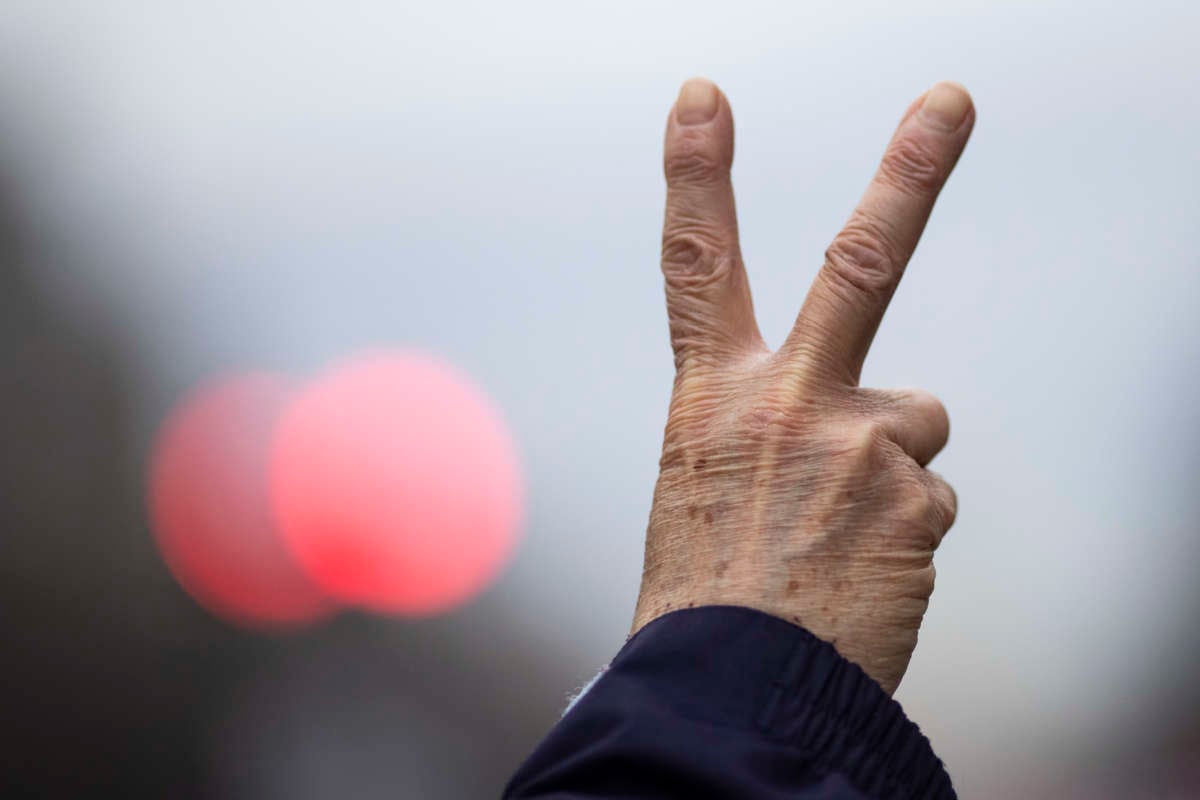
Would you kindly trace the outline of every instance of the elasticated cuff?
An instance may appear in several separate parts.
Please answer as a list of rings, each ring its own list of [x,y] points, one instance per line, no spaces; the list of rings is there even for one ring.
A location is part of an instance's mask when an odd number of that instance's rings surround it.
[[[827,643],[801,627],[759,611],[735,606],[707,606],[670,612],[646,625],[623,646],[608,668],[605,679],[623,676],[644,680],[655,687],[657,699],[682,716],[715,725],[755,729],[765,737],[795,749],[797,756],[845,776],[859,791],[876,798],[956,798],[951,781],[941,761],[935,755],[928,740],[879,684]]]

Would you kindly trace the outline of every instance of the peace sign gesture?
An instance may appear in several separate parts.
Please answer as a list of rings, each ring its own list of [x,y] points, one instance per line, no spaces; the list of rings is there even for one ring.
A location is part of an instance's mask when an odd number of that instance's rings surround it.
[[[925,466],[946,444],[950,424],[941,403],[924,391],[862,389],[857,383],[871,342],[944,184],[968,139],[975,116],[969,96],[958,84],[938,83],[908,107],[861,202],[832,242],[790,334],[778,352],[769,352],[758,330],[739,244],[730,170],[733,154],[733,119],[727,99],[713,84],[698,78],[685,83],[667,123],[664,163],[667,183],[662,262],[676,375],[647,540],[644,573],[633,630],[672,609],[723,603],[754,607],[804,626],[862,667],[890,693],[904,675],[933,586],[933,552],[954,520],[957,503],[952,488]]]

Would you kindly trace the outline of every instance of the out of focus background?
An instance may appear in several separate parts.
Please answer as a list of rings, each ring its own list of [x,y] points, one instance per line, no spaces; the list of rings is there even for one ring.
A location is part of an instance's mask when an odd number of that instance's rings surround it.
[[[658,264],[662,204],[661,131],[680,82],[696,73],[717,80],[731,100],[738,128],[735,170],[744,251],[767,341],[782,341],[829,242],[861,193],[903,108],[936,79],[963,81],[979,109],[975,131],[876,340],[863,383],[926,386],[944,399],[954,422],[950,446],[934,464],[959,490],[960,518],[937,556],[938,586],[898,700],[928,734],[964,798],[1200,797],[1200,500],[1200,261],[1196,228],[1200,213],[1200,11],[1190,3],[550,3],[5,2],[0,12],[0,649],[0,777],[7,795],[200,798],[468,798],[494,796],[579,686],[621,646],[630,624],[672,370]],[[349,611],[292,631],[254,631],[208,613],[177,585],[154,544],[146,511],[148,462],[157,431],[184,395],[216,373],[258,368],[307,379],[348,354],[379,346],[420,348],[458,366],[485,390],[509,426],[523,465],[525,505],[520,544],[498,580],[467,603],[437,615],[397,617]]]

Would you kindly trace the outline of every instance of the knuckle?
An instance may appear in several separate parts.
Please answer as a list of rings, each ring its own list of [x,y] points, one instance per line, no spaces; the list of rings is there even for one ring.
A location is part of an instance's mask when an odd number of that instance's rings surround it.
[[[958,507],[957,493],[949,483],[942,481],[944,489],[944,497],[941,505],[942,519],[944,530],[948,530],[953,525],[957,515]]]
[[[896,493],[898,514],[907,522],[925,522],[934,519],[938,503],[934,490],[924,474],[924,470],[909,459],[901,462],[893,472],[893,483]]]
[[[909,506],[909,518],[916,522],[928,525],[938,519],[940,515],[938,500],[927,490],[914,490]]]
[[[825,265],[827,273],[856,290],[873,296],[886,294],[895,282],[896,275],[901,266],[896,247],[892,244],[894,237],[884,224],[864,214],[855,215],[829,246],[825,253]]]
[[[910,390],[911,401],[916,410],[918,415],[937,431],[942,438],[948,435],[950,423],[948,412],[943,402],[933,394],[923,389]]]
[[[932,414],[940,415],[945,414],[945,408],[941,400],[936,396],[927,390],[919,388],[908,388],[900,390],[901,397],[922,410]]]
[[[931,559],[923,564],[919,566],[914,565],[908,569],[904,570],[900,579],[904,588],[904,598],[914,605],[906,606],[906,610],[912,610],[912,618],[919,620],[927,609],[927,604],[933,593],[935,586],[936,576]]]
[[[939,475],[931,471],[925,470],[923,475],[925,487],[924,494],[929,505],[928,516],[931,525],[935,526],[935,544],[940,542],[941,538],[953,525],[957,512],[957,495],[952,486]]]
[[[669,184],[708,184],[727,178],[729,169],[727,160],[716,145],[710,132],[703,130],[688,130],[680,132],[667,148],[664,154],[664,172]]]
[[[917,574],[916,578],[918,591],[926,597],[931,596],[935,589],[936,577],[936,571],[932,562],[928,566],[920,570]]]
[[[663,236],[661,262],[662,270],[669,289],[679,292],[692,293],[722,281],[729,277],[739,262],[737,256],[715,242],[712,238],[697,231],[674,229]]]
[[[948,430],[950,423],[948,411],[944,403],[937,397],[929,393],[925,393],[923,402],[926,404],[928,414],[939,423],[940,427]]]
[[[687,274],[704,273],[709,271],[716,260],[714,248],[708,245],[702,237],[677,227],[664,232],[662,247],[662,262],[664,270]]]
[[[906,193],[917,195],[929,195],[937,192],[943,180],[943,163],[936,150],[927,142],[918,136],[909,135],[896,138],[889,146],[881,162],[879,176],[884,182]]]
[[[886,426],[880,421],[876,419],[868,419],[851,427],[848,439],[848,445],[845,449],[846,454],[858,459],[873,463],[876,457],[880,454],[889,438]]]
[[[912,480],[907,490],[902,490],[902,498],[895,507],[897,528],[909,532],[913,543],[919,542],[923,548],[931,552],[937,548],[943,533],[942,516],[939,502],[926,487],[919,486],[917,480]]]

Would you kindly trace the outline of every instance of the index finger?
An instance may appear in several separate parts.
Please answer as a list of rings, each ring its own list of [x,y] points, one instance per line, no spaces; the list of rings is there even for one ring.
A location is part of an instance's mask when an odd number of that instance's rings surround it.
[[[836,375],[856,385],[865,358],[880,321],[920,237],[940,191],[965,146],[975,119],[971,97],[961,85],[942,81],[916,100],[903,116],[874,177],[850,219],[826,251],[825,259],[783,349],[814,354]]]

